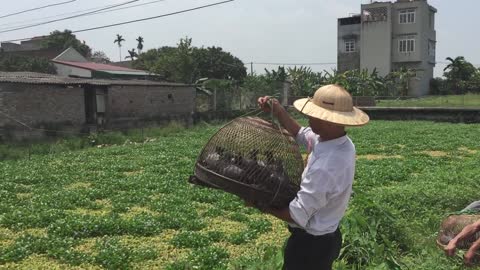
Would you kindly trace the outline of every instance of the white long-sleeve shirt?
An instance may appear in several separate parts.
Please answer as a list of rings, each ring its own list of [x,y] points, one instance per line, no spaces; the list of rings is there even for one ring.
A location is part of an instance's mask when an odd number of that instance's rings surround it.
[[[337,229],[340,221],[344,215],[351,195],[355,169],[355,147],[350,138],[346,135],[336,139],[322,142],[319,136],[309,128],[301,128],[296,138],[298,143],[307,147],[307,150],[311,151],[307,164],[302,175],[302,179],[300,190],[297,194],[296,198],[290,203],[289,207],[290,215],[297,224],[289,224],[293,227],[301,227],[309,233],[313,235],[321,235],[333,232]]]

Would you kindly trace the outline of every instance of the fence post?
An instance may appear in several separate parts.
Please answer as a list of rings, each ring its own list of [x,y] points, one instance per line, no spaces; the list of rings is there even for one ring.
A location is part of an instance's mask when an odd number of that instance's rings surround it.
[[[213,110],[216,111],[217,109],[217,90],[215,86],[214,90],[213,103]]]

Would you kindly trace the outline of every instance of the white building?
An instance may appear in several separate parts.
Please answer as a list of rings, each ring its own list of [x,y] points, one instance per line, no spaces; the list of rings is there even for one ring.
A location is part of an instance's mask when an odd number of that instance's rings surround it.
[[[354,69],[367,69],[372,72],[375,68],[383,76],[403,67],[416,71],[416,76],[410,80],[409,95],[419,96],[428,94],[430,81],[433,77],[433,71],[435,64],[435,50],[436,44],[435,17],[436,9],[428,4],[426,0],[398,0],[394,2],[376,2],[369,4],[361,5],[361,14],[338,19],[338,70],[341,72]]]

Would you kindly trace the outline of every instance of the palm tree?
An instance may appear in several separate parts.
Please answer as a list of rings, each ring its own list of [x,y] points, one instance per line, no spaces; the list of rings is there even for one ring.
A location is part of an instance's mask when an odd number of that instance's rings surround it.
[[[136,40],[138,43],[137,47],[138,51],[138,54],[141,54],[144,46],[143,45],[144,40],[142,36],[139,36]]]
[[[120,57],[120,61],[122,61],[121,48],[122,44],[121,46],[121,43],[126,40],[122,37],[122,35],[117,34],[117,38],[114,41],[114,43],[118,43]]]
[[[132,50],[128,50],[129,56],[124,57],[127,59],[130,58],[132,61],[135,60],[136,56],[138,59],[138,55],[136,51],[135,52],[135,48],[132,48]]]
[[[447,57],[446,60],[451,62],[444,68],[444,75],[453,85],[455,92],[460,93],[460,89],[461,81],[469,81],[475,73],[476,71],[475,67],[470,63],[462,56],[459,56],[454,59]]]

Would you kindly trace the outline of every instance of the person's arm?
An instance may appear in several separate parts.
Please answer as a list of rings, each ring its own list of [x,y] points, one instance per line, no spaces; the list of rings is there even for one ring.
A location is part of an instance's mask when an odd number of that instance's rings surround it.
[[[292,118],[289,114],[278,101],[277,99],[266,96],[258,98],[258,103],[261,109],[265,112],[271,112],[271,104],[273,108],[273,115],[277,118],[280,123],[291,135],[295,137],[297,135],[301,128],[300,124],[296,120]]]
[[[473,260],[476,256],[480,256],[477,252],[479,250],[480,246],[480,238],[474,242],[465,255],[464,260],[465,264],[470,265],[473,263]],[[477,227],[477,231],[480,231],[480,228],[478,228]],[[476,223],[480,223],[480,220],[479,222]],[[478,226],[480,227],[480,225]]]
[[[446,255],[451,256],[453,256],[455,253],[458,242],[459,242],[470,236],[474,235],[475,233],[480,231],[480,220],[472,224],[465,226],[461,232],[454,238],[450,241],[445,249]],[[471,245],[473,246],[469,249],[472,249],[472,247],[474,252],[479,247],[480,243],[477,243],[479,241],[476,241],[477,245]]]
[[[267,213],[276,217],[280,219],[289,223],[296,223],[291,216],[289,210],[288,206],[287,208],[279,209],[280,210],[274,209],[266,209],[262,211],[266,213]]]

